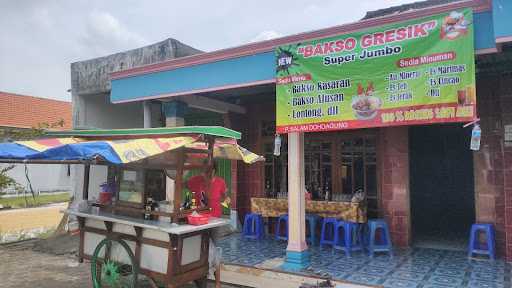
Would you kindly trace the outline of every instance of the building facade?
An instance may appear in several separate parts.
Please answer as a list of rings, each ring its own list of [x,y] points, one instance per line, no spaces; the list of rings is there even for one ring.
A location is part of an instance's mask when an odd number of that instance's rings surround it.
[[[493,223],[496,228],[498,254],[512,260],[512,135],[512,85],[512,27],[506,23],[512,14],[512,4],[505,0],[469,0],[465,1],[427,1],[371,12],[358,22],[207,53],[198,53],[190,47],[191,56],[174,59],[159,59],[122,65],[123,61],[116,60],[104,71],[112,72],[100,98],[81,90],[82,82],[102,78],[78,69],[96,61],[107,61],[103,58],[72,64],[74,125],[100,128],[153,127],[161,126],[219,124],[243,132],[242,146],[266,157],[266,162],[250,166],[233,163],[226,165],[230,179],[233,214],[242,216],[251,209],[251,197],[275,198],[288,191],[289,168],[286,150],[279,157],[273,154],[276,129],[276,66],[275,49],[281,46],[342,35],[368,29],[468,8],[473,11],[474,48],[476,71],[476,108],[482,130],[481,148],[473,153],[469,148],[472,128],[462,128],[463,123],[444,123],[433,125],[410,125],[326,132],[304,133],[304,176],[306,188],[317,198],[327,197],[341,201],[361,188],[368,195],[368,217],[383,217],[389,223],[394,244],[398,246],[421,245],[461,245],[467,237],[470,224],[477,222]],[[288,141],[286,135],[282,135],[284,148]],[[127,112],[130,119],[123,120]]]

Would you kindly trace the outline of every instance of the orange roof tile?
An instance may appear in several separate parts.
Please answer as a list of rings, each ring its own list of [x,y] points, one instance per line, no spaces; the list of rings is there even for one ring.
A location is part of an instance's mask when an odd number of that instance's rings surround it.
[[[72,106],[71,102],[62,101],[36,97],[3,92],[0,91],[0,126],[6,127],[27,128],[38,127],[40,124],[45,123],[50,124],[58,122],[62,119],[64,122],[63,127],[54,128],[52,129],[64,130],[71,129],[72,125]]]

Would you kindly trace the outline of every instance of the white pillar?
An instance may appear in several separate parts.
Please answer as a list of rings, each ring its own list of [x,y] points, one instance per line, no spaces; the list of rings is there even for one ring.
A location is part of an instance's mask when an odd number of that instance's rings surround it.
[[[143,106],[144,124],[144,128],[150,128],[152,127],[151,122],[151,102],[149,101],[143,101]]]
[[[286,260],[284,268],[290,270],[299,270],[309,266],[309,254],[307,251],[305,221],[305,214],[306,202],[305,198],[304,151],[304,133],[293,132],[288,134],[288,223],[289,227],[287,253]]]

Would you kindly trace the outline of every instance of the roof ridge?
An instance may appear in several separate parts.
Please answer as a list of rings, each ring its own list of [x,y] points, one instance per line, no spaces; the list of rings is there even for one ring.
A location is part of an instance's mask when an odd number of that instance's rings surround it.
[[[268,40],[239,45],[173,59],[169,59],[161,62],[148,64],[121,70],[109,73],[112,80],[173,69],[240,57],[272,51],[277,46],[285,45],[329,37],[366,29],[395,22],[400,22],[420,17],[424,17],[439,13],[443,13],[452,9],[471,7],[478,9],[487,9],[490,0],[454,0],[448,3],[389,15],[385,15],[381,17],[370,18],[314,30],[306,31]]]
[[[43,97],[41,96],[37,96],[22,94],[9,92],[0,90],[0,96],[5,95],[15,96],[20,97],[29,97],[38,99],[51,101],[62,102],[71,104],[73,102],[69,101],[56,99]]]
[[[364,20],[392,15],[414,10],[427,9],[437,6],[441,6],[458,2],[463,2],[466,0],[425,0],[419,1],[397,5],[375,10],[367,11],[365,15],[361,20]]]

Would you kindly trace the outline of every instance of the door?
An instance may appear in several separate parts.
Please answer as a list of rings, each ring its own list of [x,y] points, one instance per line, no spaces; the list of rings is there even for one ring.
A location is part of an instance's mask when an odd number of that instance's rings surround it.
[[[471,132],[469,128],[464,129],[460,123],[450,125],[442,125],[420,126],[410,128],[410,183],[413,237],[413,241],[420,241],[424,239],[432,239],[436,242],[448,242],[467,238],[469,229],[475,218],[473,163],[472,153],[469,146]]]

